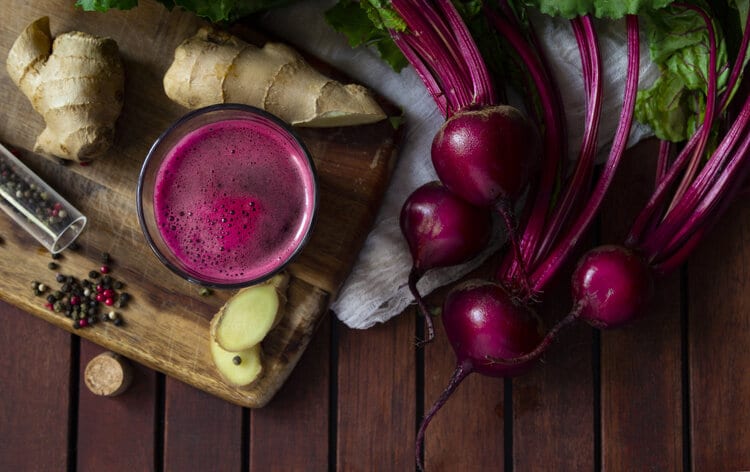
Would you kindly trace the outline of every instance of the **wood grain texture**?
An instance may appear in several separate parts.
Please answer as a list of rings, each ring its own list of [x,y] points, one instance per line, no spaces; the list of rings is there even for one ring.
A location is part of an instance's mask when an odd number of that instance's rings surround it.
[[[681,292],[679,272],[656,281],[656,297],[642,319],[630,326],[617,330],[603,331],[601,337],[601,399],[602,467],[607,470],[680,470],[683,466],[681,339]],[[627,153],[602,210],[602,243],[621,243],[636,213],[640,210],[651,192],[658,145],[655,140],[641,144]]]
[[[250,471],[291,471],[300,470],[321,471],[328,470],[329,463],[331,407],[329,395],[332,381],[330,373],[331,338],[331,325],[334,321],[332,314],[325,317],[298,366],[271,402],[265,408],[252,410],[250,419],[249,457]]]
[[[559,337],[544,355],[541,362],[530,372],[512,380],[513,442],[513,471],[537,471],[553,463],[558,470],[594,470],[594,384],[592,364],[592,329],[583,323],[576,323],[560,333]],[[544,305],[539,308],[540,315],[549,328],[570,309],[569,276],[572,264],[568,264],[560,273],[562,277],[552,282],[544,295]]]
[[[339,323],[336,328],[339,333],[337,385],[337,434],[336,459],[337,471],[397,471],[414,470],[415,404],[416,397],[414,315],[410,314],[395,318],[384,324],[362,331],[347,329]]]
[[[242,470],[242,426],[243,412],[241,407],[231,404],[172,378],[167,377],[165,381],[164,404],[163,471],[174,472],[192,470],[224,470],[233,471]]]
[[[126,282],[134,300],[123,314],[127,321],[121,330],[110,325],[75,331],[81,336],[136,361],[241,406],[258,407],[265,405],[287,378],[307,346],[313,332],[349,272],[376,213],[392,168],[398,134],[387,121],[367,126],[330,129],[306,129],[298,131],[313,155],[319,179],[320,203],[316,226],[307,247],[289,268],[292,277],[290,302],[284,321],[270,334],[266,344],[266,375],[248,391],[227,386],[214,369],[208,350],[208,320],[233,293],[225,290],[207,298],[199,297],[197,287],[185,282],[162,266],[147,246],[139,228],[135,210],[135,191],[139,168],[152,142],[169,124],[187,111],[166,99],[160,80],[171,60],[175,46],[202,24],[195,16],[176,10],[169,12],[156,2],[146,0],[128,12],[112,11],[105,15],[79,11],[67,0],[28,2],[13,0],[2,5],[14,12],[0,27],[0,71],[14,38],[31,20],[48,13],[53,34],[75,29],[112,37],[118,42],[126,67],[126,93],[124,110],[118,122],[116,144],[106,157],[89,166],[63,165],[25,152],[22,159],[89,217],[89,224],[80,239],[82,250],[66,255],[64,270],[80,278],[97,266],[98,255],[107,250],[116,260],[116,277]],[[0,267],[0,296],[17,306],[64,329],[71,330],[69,321],[42,308],[40,303],[22,289],[34,278],[43,277],[46,283],[54,284],[54,274],[45,268],[48,258],[32,239],[5,218],[0,218],[0,234],[7,242],[0,249],[0,257],[23,257],[25,263]],[[29,150],[43,123],[5,73],[0,75],[0,91],[6,99],[7,112],[0,116],[0,140]]]
[[[750,346],[750,279],[746,262],[750,256],[750,207],[742,199],[719,223],[688,263],[689,302],[688,313],[690,400],[692,466],[694,470],[750,470],[750,358],[747,351]]]
[[[20,310],[0,301],[0,321],[3,327],[0,331],[0,428],[0,470],[49,471],[67,471],[69,456],[68,418],[70,403],[71,335],[37,319],[28,316]]]
[[[80,380],[77,425],[77,469],[83,471],[155,471],[157,462],[162,460],[156,453],[157,436],[156,431],[157,421],[163,421],[157,414],[157,392],[156,383],[157,373],[152,370],[136,364],[133,370],[133,382],[127,394],[110,398],[95,395],[87,389],[83,383],[84,370],[87,363],[102,352],[103,348],[86,340],[81,340],[79,376]]]

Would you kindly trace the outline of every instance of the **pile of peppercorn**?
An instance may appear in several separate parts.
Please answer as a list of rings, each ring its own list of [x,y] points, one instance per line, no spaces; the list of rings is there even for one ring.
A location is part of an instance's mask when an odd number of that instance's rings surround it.
[[[123,325],[123,319],[117,309],[125,308],[130,299],[130,294],[121,290],[125,287],[122,281],[114,279],[110,274],[110,257],[108,253],[102,253],[102,266],[97,270],[90,271],[87,278],[81,279],[57,272],[55,279],[60,285],[58,290],[50,291],[46,285],[37,281],[32,282],[32,289],[35,295],[40,296],[47,294],[45,307],[55,312],[64,314],[67,318],[71,318],[75,329],[91,326],[99,322],[110,322],[117,326]],[[48,265],[49,270],[59,270],[59,264],[53,260]],[[58,254],[52,257],[56,260],[60,258]]]

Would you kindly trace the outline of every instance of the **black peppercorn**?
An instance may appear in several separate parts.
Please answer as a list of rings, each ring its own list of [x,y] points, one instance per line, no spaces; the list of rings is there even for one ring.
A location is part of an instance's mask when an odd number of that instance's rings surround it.
[[[54,262],[49,262],[47,266],[49,270],[55,270],[58,268],[58,264]]]
[[[55,294],[51,294],[47,296],[46,299],[49,303],[53,303],[57,301],[57,298],[53,295]]]
[[[118,317],[114,320],[113,319],[113,324],[116,326],[120,326],[124,323],[123,322],[122,318]]]
[[[57,260],[61,258],[62,257],[60,253],[54,253],[50,255],[53,260]]]
[[[65,281],[66,277],[62,274],[57,273],[59,274],[56,275],[56,280],[58,283],[62,283]]]
[[[236,365],[240,365],[242,361],[241,357],[239,356],[235,356],[232,358],[232,362]]]
[[[95,270],[91,270],[88,275],[90,277],[88,278],[94,279],[98,278],[100,274],[96,271]]]

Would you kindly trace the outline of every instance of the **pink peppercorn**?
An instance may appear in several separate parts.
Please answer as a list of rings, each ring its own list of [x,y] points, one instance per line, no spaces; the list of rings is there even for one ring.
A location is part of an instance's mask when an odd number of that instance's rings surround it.
[[[112,289],[105,289],[104,291],[103,289],[102,295],[106,298],[112,298],[114,295],[114,293]]]
[[[104,288],[101,284],[99,284],[96,286],[96,290],[98,294],[99,293],[103,292]]]
[[[55,309],[54,308],[53,304],[48,302],[44,305],[47,309],[51,310]]]
[[[103,302],[105,299],[104,295],[102,293],[98,293],[95,297],[96,301],[101,302]]]
[[[114,303],[114,302],[113,298],[105,298],[104,303],[104,304],[108,306],[112,306]]]
[[[70,304],[73,305],[78,305],[80,302],[80,300],[78,296],[72,296],[70,299]]]
[[[84,327],[88,325],[88,320],[85,318],[83,318],[79,320],[79,325],[80,327]]]
[[[106,265],[102,265],[100,268],[100,272],[103,274],[108,274],[110,270],[108,266]]]

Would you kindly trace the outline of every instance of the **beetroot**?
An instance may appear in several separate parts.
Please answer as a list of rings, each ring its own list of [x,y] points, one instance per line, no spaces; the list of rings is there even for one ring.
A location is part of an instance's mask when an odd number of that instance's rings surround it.
[[[536,313],[527,306],[516,301],[505,288],[496,283],[482,280],[470,280],[455,287],[447,296],[444,303],[442,318],[447,337],[456,355],[457,365],[448,385],[423,419],[416,439],[416,458],[418,466],[422,471],[421,451],[427,426],[436,413],[445,403],[465,377],[473,372],[495,377],[510,377],[522,374],[532,367],[536,359],[531,359],[526,362],[509,364],[495,361],[499,359],[519,357],[533,350],[542,339],[542,325]]]
[[[491,207],[501,200],[511,202],[521,195],[527,184],[531,172],[538,162],[538,140],[533,127],[518,109],[506,105],[498,105],[477,110],[461,111],[450,117],[443,125],[433,140],[431,153],[433,165],[440,179],[451,191],[474,205]]]
[[[400,213],[400,228],[409,246],[413,263],[408,283],[427,326],[427,334],[426,341],[431,341],[435,336],[429,311],[417,289],[416,284],[426,271],[435,268],[456,265],[468,261],[477,255],[488,244],[492,230],[492,218],[488,209],[476,207],[457,197],[437,181],[428,183],[416,189],[407,199]]]
[[[580,312],[578,316],[593,326],[599,328],[616,328],[628,323],[641,315],[645,306],[653,296],[654,286],[652,271],[642,258],[633,251],[622,246],[608,245],[589,250],[581,259],[572,277],[572,288],[573,298]]]

